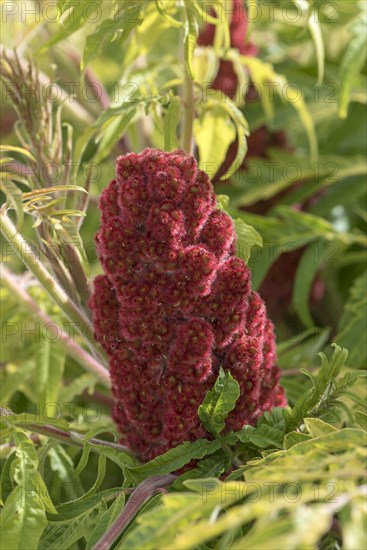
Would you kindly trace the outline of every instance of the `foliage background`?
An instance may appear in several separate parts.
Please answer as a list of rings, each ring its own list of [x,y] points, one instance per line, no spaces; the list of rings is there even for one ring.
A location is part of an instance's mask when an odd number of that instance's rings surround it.
[[[273,2],[248,2],[252,39],[261,51],[256,59],[242,58],[226,44],[227,16],[218,27],[216,48],[194,48],[197,32],[206,17],[208,3],[200,0],[129,2],[44,2],[2,2],[2,140],[1,179],[3,227],[1,309],[2,316],[1,407],[19,414],[2,416],[1,475],[1,548],[104,548],[99,541],[105,532],[113,539],[111,527],[117,518],[118,548],[140,548],[359,549],[366,547],[364,495],[365,434],[366,290],[366,161],[366,78],[365,74],[366,16],[364,1]],[[245,154],[245,136],[265,124],[272,131],[286,131],[292,151],[269,150],[270,159],[257,159],[247,172],[232,172],[216,187],[221,205],[235,218],[239,253],[252,267],[254,288],[258,288],[274,260],[287,250],[307,246],[295,274],[292,304],[276,326],[278,355],[290,408],[264,415],[257,427],[224,436],[220,434],[221,421],[236,399],[229,380],[216,387],[201,412],[204,421],[212,416],[213,441],[201,441],[174,449],[146,465],[139,465],[127,450],[110,444],[116,435],[109,413],[112,402],[105,373],[94,368],[106,361],[91,338],[87,304],[90,281],[100,270],[93,241],[99,223],[98,196],[113,176],[115,155],[149,146],[172,150],[179,145],[183,121],[188,115],[182,96],[182,84],[189,82],[194,75],[193,95],[195,103],[194,137],[203,167],[219,166],[237,132],[240,138],[237,161]],[[232,59],[244,86],[249,73],[262,92],[262,102],[231,101],[208,91],[218,65],[219,55]],[[309,294],[316,272],[326,288],[323,300],[310,308]],[[242,208],[276,196],[271,210],[265,215],[246,213]],[[34,259],[35,255],[67,293],[68,301],[62,298]],[[291,206],[317,194],[318,198],[306,213]],[[173,481],[170,474],[196,458],[196,466]],[[282,93],[268,96],[269,81]],[[26,269],[13,247],[19,249],[30,269]],[[155,490],[169,486],[167,496]],[[8,224],[9,219],[17,225],[17,234]],[[63,341],[60,329],[72,336]],[[28,251],[22,238],[33,245]],[[279,198],[279,190],[291,189]]]

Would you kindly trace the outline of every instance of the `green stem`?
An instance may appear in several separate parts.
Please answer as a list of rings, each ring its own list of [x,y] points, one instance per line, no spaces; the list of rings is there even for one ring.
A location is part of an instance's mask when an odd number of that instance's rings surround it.
[[[11,220],[8,216],[4,207],[0,212],[1,232],[13,247],[16,252],[25,265],[35,276],[49,295],[56,303],[74,325],[76,329],[90,345],[91,331],[91,325],[89,320],[85,314],[81,311],[47,270],[34,252],[31,247],[17,230]]]
[[[83,448],[86,441],[99,447],[100,445],[109,447],[117,451],[126,453],[135,458],[134,453],[126,446],[92,437],[87,439],[81,434],[77,432],[64,430],[56,426],[27,423],[23,423],[16,424],[10,424],[12,428],[14,425],[31,432],[49,437],[75,447]],[[0,408],[0,417],[3,422],[6,422],[6,417],[14,414],[11,410]],[[97,452],[99,451],[91,446],[91,451]]]
[[[233,452],[228,444],[221,441],[221,444],[222,448],[229,458],[232,464],[236,467],[240,467],[244,464],[236,457],[235,457]]]
[[[194,108],[194,96],[193,81],[186,67],[185,70],[184,82],[183,91],[183,100],[185,111],[183,123],[182,144],[182,148],[188,155],[192,155],[193,139]]]
[[[3,264],[1,267],[2,281],[10,291],[12,295],[17,297],[24,308],[28,310],[31,314],[35,315],[46,328],[50,338],[55,338],[60,343],[64,345],[69,355],[81,366],[87,371],[95,375],[98,379],[105,387],[110,388],[110,379],[108,370],[85,350],[74,341],[72,336],[65,333],[38,305],[21,286],[20,282],[16,278]]]

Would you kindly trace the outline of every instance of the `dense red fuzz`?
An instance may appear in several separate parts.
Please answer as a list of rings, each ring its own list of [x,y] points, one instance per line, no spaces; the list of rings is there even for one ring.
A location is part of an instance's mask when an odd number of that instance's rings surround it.
[[[282,389],[279,385],[279,370],[276,366],[274,335],[261,298],[250,289],[250,273],[245,263],[234,255],[235,232],[231,218],[218,209],[215,196],[207,175],[198,169],[195,159],[180,151],[169,153],[148,149],[139,154],[131,153],[117,159],[116,178],[102,194],[100,204],[102,213],[100,230],[96,238],[98,252],[105,274],[96,278],[90,306],[93,312],[95,337],[103,346],[110,358],[110,369],[113,393],[116,400],[113,416],[125,443],[133,449],[142,460],[149,460],[180,443],[210,436],[201,425],[197,409],[217,378],[220,366],[230,371],[240,385],[241,395],[226,424],[226,429],[238,429],[248,423],[254,424],[262,412],[286,403]]]

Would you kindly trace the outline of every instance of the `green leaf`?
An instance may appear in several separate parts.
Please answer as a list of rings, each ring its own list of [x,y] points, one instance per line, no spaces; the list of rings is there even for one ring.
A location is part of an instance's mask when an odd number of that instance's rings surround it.
[[[283,448],[283,441],[284,435],[283,431],[277,429],[267,425],[263,424],[255,427],[247,425],[243,427],[240,431],[234,432],[234,436],[240,441],[244,443],[249,443],[258,448],[262,448],[273,447],[281,449]]]
[[[236,252],[237,256],[243,259],[247,264],[251,255],[251,250],[254,246],[263,247],[263,240],[259,233],[255,229],[240,218],[235,218],[233,221],[237,239],[236,240]],[[218,207],[228,214],[231,215],[228,209],[229,201],[229,197],[225,195],[217,195]]]
[[[17,228],[20,229],[23,224],[24,214],[22,200],[22,193],[18,186],[13,182],[14,177],[11,173],[1,172],[0,175],[0,190],[3,191],[7,198],[11,203],[16,213],[17,219]]]
[[[254,529],[250,530],[246,536],[235,542],[235,548],[251,548],[251,550],[272,550],[275,548],[315,548],[317,542],[328,529],[330,524],[331,516],[331,512],[326,508],[318,512],[315,508],[306,512],[305,508],[297,508],[294,518],[287,518],[272,522],[258,521]],[[314,527],[310,530],[309,525]]]
[[[118,35],[117,40],[119,44],[123,44],[127,39],[135,28],[142,23],[143,19],[142,11],[149,2],[144,3],[138,2],[132,2],[129,0],[120,0],[118,5],[118,12],[115,13],[115,18],[120,20],[121,34]],[[121,19],[121,14],[123,11],[123,16]]]
[[[42,419],[46,424],[49,417],[57,416],[58,410],[57,404],[59,391],[62,381],[64,370],[66,351],[63,347],[56,343],[52,342],[46,337],[37,344],[35,357],[36,363],[36,369],[35,373],[36,379],[36,391],[40,409],[42,416],[47,415]]]
[[[205,520],[206,527],[211,513],[214,509],[219,512],[221,508],[229,506],[239,497],[239,491],[235,489],[236,483],[228,483],[228,492],[224,493],[225,487],[220,481],[214,478],[207,478],[196,480],[186,480],[184,485],[196,493],[191,493],[187,491],[178,493],[171,493],[163,497],[161,505],[146,513],[141,516],[137,525],[123,541],[123,545],[118,548],[133,550],[155,550],[159,548],[174,549],[177,536],[191,531],[191,527],[200,520]],[[189,544],[184,548],[203,548],[196,545]],[[203,529],[201,535],[204,540]]]
[[[117,450],[107,445],[98,444],[98,445],[88,442],[89,445],[95,452],[102,453],[110,460],[120,467],[123,471],[126,466],[133,467],[137,465],[138,463],[137,459],[133,457],[130,453]]]
[[[125,494],[121,492],[113,503],[110,507],[100,518],[91,534],[87,539],[87,543],[86,550],[92,550],[95,545],[105,533],[111,526],[120,514],[125,506]]]
[[[193,69],[193,59],[194,51],[196,47],[197,38],[199,33],[198,18],[197,12],[195,8],[195,0],[185,0],[184,5],[185,14],[186,16],[184,24],[184,33],[185,55],[186,68],[191,78],[194,79],[195,77]]]
[[[197,467],[184,473],[177,478],[172,487],[174,489],[180,491],[184,489],[183,483],[187,480],[211,477],[219,477],[231,468],[231,463],[230,458],[226,452],[222,449],[219,449],[218,451],[200,461]]]
[[[170,102],[166,113],[164,119],[164,147],[165,151],[171,151],[178,148],[177,127],[179,123],[180,113],[180,101],[177,96],[173,96]]]
[[[0,387],[0,399],[2,403],[7,403],[16,391],[21,383],[25,383],[33,372],[35,368],[35,364],[33,360],[29,361],[25,361],[20,365],[8,365],[9,371],[1,382]],[[1,336],[4,338],[5,336]]]
[[[315,327],[313,327],[297,335],[297,340],[293,337],[285,341],[277,343],[277,348],[278,364],[282,370],[283,369],[307,368],[312,366],[314,362],[314,358],[317,352],[321,350],[326,342],[330,333],[330,329],[328,328],[321,330]]]
[[[47,524],[46,515],[46,508],[52,513],[56,512],[48,493],[46,486],[37,469],[38,465],[38,458],[36,450],[31,440],[22,432],[18,430],[13,433],[16,445],[16,457],[13,463],[14,479],[17,485],[8,497],[0,517],[1,535],[1,547],[5,550],[11,550],[38,549],[39,540]]]
[[[49,463],[49,468],[53,473],[52,484],[56,486],[59,482],[61,493],[64,488],[67,498],[70,487],[72,487],[75,498],[79,498],[83,496],[84,492],[80,479],[76,474],[73,461],[62,445],[57,445],[48,449],[47,456]]]
[[[236,233],[237,238],[236,243],[236,252],[237,256],[243,259],[247,264],[251,255],[251,250],[254,246],[263,247],[263,240],[261,236],[255,229],[255,228],[247,224],[242,220],[242,219],[238,218],[234,220],[234,225]]]
[[[91,450],[91,447],[87,440],[85,443],[83,447],[82,454],[76,467],[75,471],[76,475],[80,475],[82,472],[86,467],[87,466]]]
[[[105,19],[95,28],[94,32],[86,37],[81,64],[81,69],[84,70],[90,62],[99,56],[102,51],[103,47],[106,42],[112,42],[116,36],[117,33],[121,27],[121,21],[118,19]]]
[[[247,137],[249,134],[249,129],[247,121],[242,112],[233,101],[232,101],[227,97],[225,103],[220,103],[227,111],[236,128],[237,134],[237,140],[238,144],[236,156],[228,170],[228,172],[221,177],[221,181],[228,179],[233,173],[237,171],[242,164],[248,149],[247,144]],[[216,92],[217,103],[221,102],[220,96],[222,92]]]
[[[297,431],[293,431],[289,433],[284,437],[283,445],[286,450],[287,450],[295,445],[299,443],[307,440],[310,439],[310,436],[304,433],[296,432]]]
[[[129,116],[133,113],[135,114],[138,106],[139,100],[131,100],[129,101],[125,101],[120,105],[114,107],[110,107],[105,110],[101,113],[96,121],[93,126],[97,128],[101,128],[101,132],[105,129],[105,124],[110,123],[112,118],[117,117],[124,116]],[[102,132],[99,139],[101,139],[103,134]]]
[[[75,284],[80,292],[90,272],[90,266],[85,252],[84,245],[77,223],[73,220],[69,218],[63,218],[62,223],[58,223],[58,225],[54,227],[57,233],[56,237],[61,246],[66,249],[67,260],[70,260],[68,267],[73,276]]]
[[[68,385],[61,388],[59,395],[60,402],[64,403],[68,403],[73,401],[75,397],[80,395],[86,391],[92,396],[96,383],[96,379],[94,375],[89,373],[86,373],[81,375],[73,380]]]
[[[71,520],[80,517],[93,510],[102,500],[109,501],[114,499],[121,492],[120,488],[115,487],[115,488],[106,489],[98,493],[95,493],[91,495],[83,495],[82,497],[75,500],[63,503],[56,507],[57,516],[49,516],[48,520],[54,523],[67,523]]]
[[[269,426],[274,429],[284,432],[285,426],[285,422],[283,412],[284,411],[283,407],[275,407],[269,411],[265,411],[259,419],[257,424],[257,428],[258,428],[264,425]]]
[[[367,371],[365,370],[352,370],[351,372],[347,372],[343,377],[337,379],[336,387],[337,393],[342,393],[347,389],[349,389],[354,385],[358,378],[365,377],[367,376]]]
[[[328,423],[324,422],[318,418],[305,418],[304,423],[308,431],[312,437],[321,437],[324,435],[338,431],[335,427]]]
[[[200,165],[201,169],[209,173],[211,179],[213,178],[225,160],[229,147],[236,137],[236,131],[234,125],[228,116],[228,112],[220,105],[215,104],[212,108],[203,109],[199,119],[195,119],[194,124],[194,132],[195,140],[199,149]]]
[[[14,467],[13,463],[16,458],[15,450],[9,454],[1,470],[0,491],[0,503],[3,508],[5,502],[13,490],[15,484],[13,479],[12,472]]]
[[[7,145],[0,145],[0,152],[3,151],[9,151],[19,153],[35,163],[37,161],[34,157],[27,149],[15,146]]]
[[[94,160],[97,163],[102,162],[111,152],[112,148],[116,146],[116,144],[121,139],[130,123],[136,114],[138,104],[133,104],[131,108],[126,110],[125,114],[109,121],[108,125],[105,125],[101,133],[97,136],[98,150]]]
[[[162,498],[162,494],[158,493],[143,504],[136,515],[134,522],[132,522],[124,529],[122,539],[116,544],[116,550],[123,550],[126,548],[125,543],[125,539],[130,536],[130,532],[133,531],[136,526],[140,521],[140,517],[148,511],[153,510],[161,505]]]
[[[349,298],[344,307],[344,311],[339,324],[339,331],[336,337],[336,341],[342,346],[350,350],[349,361],[350,365],[356,368],[365,364],[367,353],[366,337],[367,315],[367,299],[366,295],[367,281],[367,270],[363,274],[356,278],[350,290]]]
[[[73,544],[88,534],[93,524],[100,519],[101,515],[105,510],[105,501],[99,501],[92,510],[83,515],[76,517],[65,523],[50,523],[45,532],[40,542],[40,550],[54,550],[67,549],[71,548]]]
[[[338,111],[341,118],[347,118],[352,88],[356,78],[362,69],[366,59],[367,53],[367,18],[366,14],[362,14],[353,25],[351,29],[353,37],[349,43],[340,67],[339,78],[340,82],[339,105]]]
[[[353,446],[360,445],[363,437],[365,437],[363,430],[355,428],[342,428],[344,429],[332,431],[325,435],[325,433],[322,435],[297,444],[290,449],[289,454],[304,454],[313,448],[327,452],[333,452],[344,451],[347,449],[353,449]]]
[[[367,414],[361,411],[356,411],[354,414],[357,421],[364,430],[367,431]]]
[[[68,191],[76,191],[84,193],[87,193],[86,189],[80,186],[74,185],[68,185],[64,185],[54,186],[47,187],[46,189],[36,189],[30,192],[22,193],[23,200],[29,200],[53,193]]]
[[[314,246],[309,246],[303,254],[298,264],[293,288],[292,303],[298,316],[304,325],[308,328],[312,327],[314,323],[309,310],[309,298],[313,282],[319,268],[319,262],[315,258],[315,251]],[[322,245],[324,241],[320,239],[317,241],[315,246]]]
[[[186,493],[173,493],[168,500],[166,495],[161,505],[139,517],[139,523],[129,533],[123,540],[123,546],[118,546],[119,550],[127,549],[132,550],[155,550],[159,548],[171,548],[167,545],[171,542],[178,527],[182,525],[188,526],[191,516],[198,517],[202,514],[198,510],[198,506],[201,499],[199,495]]]
[[[41,47],[37,53],[43,53],[49,49],[52,46],[68,37],[86,24],[86,7],[84,2],[69,2],[63,7],[62,16],[59,22],[60,29],[49,38]],[[97,5],[92,2],[88,2],[88,17],[91,17]]]
[[[141,466],[134,467],[128,466],[125,471],[126,477],[134,482],[138,482],[143,480],[150,476],[174,472],[182,467],[193,459],[200,459],[213,453],[221,447],[220,441],[211,441],[200,439],[192,443],[186,442],[172,449]]]
[[[318,353],[322,361],[322,366],[316,377],[302,370],[306,374],[308,374],[312,381],[312,388],[303,393],[296,402],[292,409],[288,408],[284,410],[285,419],[288,432],[299,427],[305,417],[316,417],[320,416],[320,411],[328,409],[332,403],[336,389],[336,378],[339,374],[347,359],[348,355],[348,351],[334,344],[334,352],[330,362],[323,353]]]
[[[95,494],[101,485],[105,477],[106,473],[106,469],[107,459],[105,455],[101,453],[98,460],[98,464],[97,477],[92,487],[85,493],[84,498],[85,498],[91,495]]]
[[[206,430],[216,436],[225,428],[225,421],[230,411],[234,409],[236,402],[240,395],[240,390],[238,382],[232,376],[229,371],[224,371],[221,367],[218,377],[212,390],[207,393],[203,402],[198,409],[198,414]]]
[[[308,21],[308,26],[315,45],[317,59],[318,69],[318,84],[321,85],[323,81],[324,77],[325,61],[325,50],[321,27],[316,10],[311,10],[310,15]]]

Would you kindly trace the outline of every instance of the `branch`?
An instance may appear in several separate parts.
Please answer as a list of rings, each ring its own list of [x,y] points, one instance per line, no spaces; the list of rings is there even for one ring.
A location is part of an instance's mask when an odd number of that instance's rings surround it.
[[[21,286],[15,276],[3,265],[1,265],[2,280],[12,294],[16,296],[21,304],[32,314],[36,316],[47,329],[48,333],[50,333],[50,337],[54,337],[64,345],[69,355],[81,366],[87,371],[95,375],[98,379],[105,387],[110,388],[110,379],[108,370],[92,356],[74,341],[72,337],[64,332],[38,305]]]
[[[49,295],[56,303],[74,325],[77,330],[90,345],[88,338],[91,327],[90,322],[86,315],[81,311],[52,276],[39,259],[30,246],[16,229],[6,212],[5,207],[0,210],[1,233],[12,246],[22,261],[38,280]]]
[[[177,476],[170,474],[160,475],[149,478],[140,483],[131,495],[126,505],[120,515],[115,521],[110,528],[96,544],[93,548],[93,550],[109,550],[122,532],[146,501],[157,492],[172,484],[175,480]]]
[[[87,442],[97,446],[106,446],[120,452],[126,453],[135,458],[135,456],[131,449],[125,446],[120,444],[102,440],[97,438],[87,438],[78,432],[63,430],[56,426],[27,423],[22,422],[17,425],[23,429],[38,434],[53,438],[74,447],[83,448],[85,443]],[[14,414],[11,410],[2,408],[0,408],[0,417],[2,421],[6,421],[6,417]],[[98,453],[98,451],[91,446],[90,451]]]

